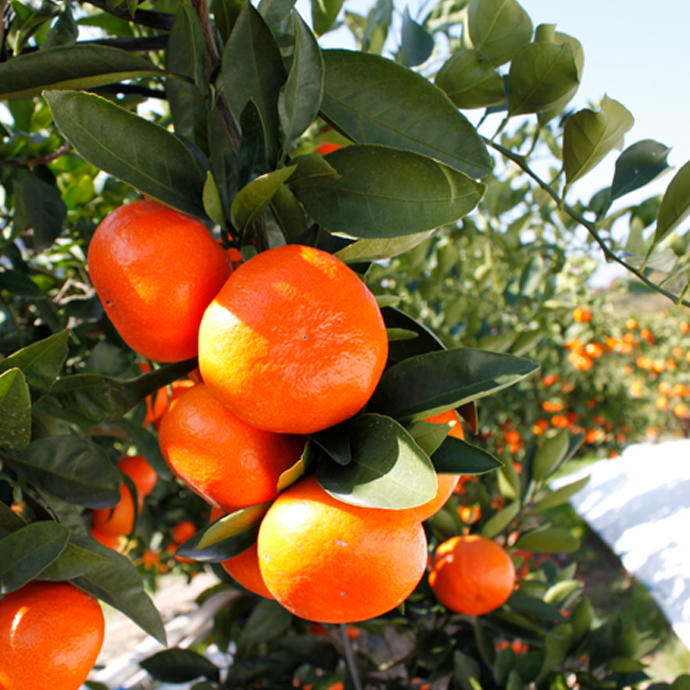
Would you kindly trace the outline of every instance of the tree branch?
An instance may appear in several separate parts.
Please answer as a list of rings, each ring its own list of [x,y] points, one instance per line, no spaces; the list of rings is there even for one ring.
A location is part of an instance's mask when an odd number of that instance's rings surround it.
[[[37,166],[46,164],[59,158],[66,154],[71,150],[72,146],[69,141],[65,141],[62,145],[49,154],[45,156],[29,160],[30,161],[20,161],[12,160],[0,161],[0,166],[20,168],[25,168],[32,170]]]
[[[595,224],[589,221],[567,204],[550,185],[542,180],[528,165],[525,157],[515,153],[483,136],[484,143],[490,146],[517,165],[522,171],[530,177],[574,220],[584,227],[597,243],[607,259],[619,264],[635,276],[646,285],[675,303],[690,307],[690,302],[675,294],[666,290],[648,278],[637,269],[615,254],[605,243],[596,230]]]
[[[133,16],[125,9],[111,7],[107,0],[87,0],[85,1],[112,15],[129,22],[130,21],[140,25],[158,29],[170,30],[175,19],[175,15],[167,13],[144,10],[136,10]]]

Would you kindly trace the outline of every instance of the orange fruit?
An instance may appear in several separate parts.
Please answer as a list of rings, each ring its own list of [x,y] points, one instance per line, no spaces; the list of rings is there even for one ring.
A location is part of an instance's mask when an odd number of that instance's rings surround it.
[[[128,487],[123,483],[120,487],[120,499],[116,506],[112,508],[97,509],[93,511],[92,522],[93,529],[107,536],[114,537],[130,534],[134,528],[135,512],[134,502]]]
[[[131,478],[137,490],[139,509],[142,507],[144,498],[153,491],[158,479],[158,475],[142,455],[128,456],[121,457],[117,465],[118,469]]]
[[[343,147],[339,144],[329,142],[325,142],[316,147],[316,152],[322,155],[326,155]]]
[[[173,527],[172,534],[173,541],[179,544],[196,535],[197,529],[193,522],[186,520],[178,523]]]
[[[68,582],[31,581],[19,589],[4,596],[0,602],[0,689],[9,690],[78,690],[86,679],[95,662],[103,644],[104,634],[104,620],[101,608],[96,599]]]
[[[298,461],[304,446],[304,440],[300,437],[275,433],[255,428],[242,421],[203,383],[189,389],[173,402],[161,421],[159,432],[159,442],[162,454],[173,471],[188,487],[214,506],[220,507],[229,512],[239,508],[271,500],[277,495],[277,483],[281,473]]]
[[[424,521],[438,512],[445,504],[454,492],[459,480],[460,475],[454,474],[441,473],[437,475],[438,486],[436,494],[432,499],[420,506],[395,512],[405,515],[405,519],[411,518],[414,521]]]
[[[455,410],[451,409],[437,414],[427,418],[424,421],[432,423],[443,424],[453,423],[453,425],[449,432],[449,435],[462,440],[464,439],[464,434],[459,415]]]
[[[397,606],[410,595],[422,577],[427,563],[427,542],[421,523],[399,519],[398,511],[354,506],[338,501],[327,494],[312,475],[294,484],[278,496],[263,518],[258,534],[258,555],[261,574],[269,590],[280,604],[297,616],[316,622],[345,623],[366,620],[383,614]]]
[[[154,201],[146,200],[123,205],[107,215],[96,229],[89,245],[87,259],[91,278],[106,313],[121,336],[133,350],[150,359],[169,362],[187,359],[196,356],[198,328],[204,311],[233,269],[227,255],[200,221]]]
[[[388,344],[385,326],[374,296],[355,273],[336,257],[318,249],[297,245],[285,245],[258,254],[237,268],[208,307],[203,317],[199,332],[199,366],[204,381],[240,419],[255,427],[281,433],[306,434],[334,425],[354,415],[366,404],[379,380],[387,358]]]
[[[255,543],[241,553],[222,562],[221,565],[226,572],[241,585],[252,592],[266,598],[273,599],[274,598],[264,581],[260,570],[258,556],[257,544]]]
[[[577,322],[583,323],[590,322],[592,317],[591,311],[583,307],[577,307],[573,312],[573,320]]]
[[[105,546],[113,550],[117,551],[119,546],[119,536],[112,536],[106,535],[91,527],[90,533],[93,538],[104,546]]]
[[[513,590],[515,582],[515,571],[513,563],[506,551],[492,541],[478,535],[455,536],[439,545],[434,555],[429,576],[429,583],[437,599],[447,608],[458,613],[473,615],[480,615],[500,607],[509,597]]]

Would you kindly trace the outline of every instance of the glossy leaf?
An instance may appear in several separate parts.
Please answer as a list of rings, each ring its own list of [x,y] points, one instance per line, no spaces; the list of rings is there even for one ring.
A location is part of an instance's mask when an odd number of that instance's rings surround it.
[[[137,421],[124,417],[118,420],[118,425],[123,429],[135,445],[139,454],[143,455],[159,477],[166,480],[173,480],[173,474],[169,466],[163,457],[161,452],[157,434],[142,426]]]
[[[472,177],[484,177],[493,167],[485,147],[471,123],[462,115],[444,93],[422,76],[403,66],[376,55],[344,50],[325,50],[323,54],[326,67],[325,88],[321,110],[322,114],[350,139],[361,144],[376,144],[409,150],[438,160],[454,169],[465,173]]]
[[[437,491],[436,473],[429,459],[403,427],[390,418],[372,414],[364,414],[354,419],[348,426],[350,440],[351,460],[346,466],[323,463],[317,467],[317,480],[324,490],[339,501],[359,506],[389,509],[402,509],[416,507],[432,499]]]
[[[468,28],[473,47],[496,67],[512,59],[520,49],[530,41],[533,27],[530,17],[516,0],[472,0],[468,7]]]
[[[440,424],[419,420],[410,424],[405,427],[407,431],[424,453],[431,457],[433,465],[434,462],[433,455],[440,447],[448,435],[452,427],[449,423]],[[435,471],[439,472],[435,465]]]
[[[465,175],[431,159],[408,151],[402,151],[380,146],[352,145],[329,154],[328,161],[340,176],[337,180],[327,176],[300,178],[292,181],[294,191],[310,215],[322,225],[332,231],[345,233],[362,238],[382,238],[419,233],[456,221],[471,211],[477,204],[485,187]]]
[[[502,466],[501,462],[488,452],[481,448],[458,438],[449,436],[443,442],[431,457],[436,472],[469,475],[481,474],[496,470]]]
[[[278,638],[284,635],[293,619],[291,613],[276,601],[262,599],[253,610],[241,632],[238,640],[239,652],[242,656],[246,656],[246,650],[254,645]]]
[[[519,501],[514,501],[507,505],[501,510],[494,513],[483,525],[481,531],[481,536],[489,539],[493,539],[510,525],[514,518],[518,515],[521,505]]]
[[[311,0],[312,22],[316,35],[321,35],[330,30],[333,26],[343,4],[343,0]]]
[[[58,127],[83,158],[95,166],[131,185],[140,191],[180,210],[195,215],[203,216],[202,195],[204,177],[195,159],[185,144],[168,131],[96,95],[83,93],[56,91],[45,94]]]
[[[213,222],[222,227],[225,225],[225,219],[223,205],[219,190],[214,179],[210,169],[207,173],[202,194],[202,200],[205,212]]]
[[[104,508],[114,506],[120,499],[119,487],[122,482],[121,476],[110,461],[102,448],[88,440],[75,436],[54,436],[35,441],[22,450],[6,455],[6,461],[14,468],[17,473],[38,487],[55,495],[69,502],[93,508]]]
[[[285,185],[281,185],[276,191],[271,200],[270,204],[273,215],[281,229],[285,238],[288,243],[293,243],[298,241],[308,230],[305,215],[303,210],[292,191]]]
[[[476,50],[461,47],[453,53],[440,69],[435,78],[436,85],[444,91],[457,107],[471,109],[500,104],[506,102],[506,94],[503,79],[490,63]]]
[[[156,680],[168,683],[182,683],[203,677],[215,680],[219,680],[219,668],[203,655],[190,649],[170,648],[159,652],[139,662],[141,667]]]
[[[532,475],[536,482],[543,481],[558,468],[565,458],[569,448],[570,438],[569,433],[565,430],[563,430],[546,439],[537,450],[532,462]]]
[[[539,553],[571,553],[577,551],[580,546],[580,541],[567,530],[558,528],[552,528],[548,526],[543,526],[525,534],[520,537],[515,545],[516,548]]]
[[[131,52],[104,45],[84,44],[48,48],[18,56],[0,64],[0,99],[28,98],[40,95],[45,89],[85,89],[135,78],[160,75],[164,74],[147,59]]]
[[[220,542],[235,536],[253,527],[258,525],[261,520],[270,506],[270,502],[267,502],[239,509],[230,514],[226,515],[212,523],[206,530],[199,534],[199,538],[196,542],[197,548],[202,549]]]
[[[331,427],[315,433],[310,436],[311,441],[315,444],[332,460],[338,464],[343,466],[349,464],[352,459],[352,455],[350,443],[350,438],[347,432],[346,425],[342,424]]]
[[[16,450],[24,448],[29,444],[31,436],[31,401],[29,389],[25,378],[21,370],[17,368],[11,368],[0,375],[0,446]]]
[[[690,213],[690,161],[680,168],[671,181],[663,196],[659,210],[653,245],[654,247],[665,238],[685,220]]]
[[[574,495],[587,485],[590,479],[589,474],[587,476],[575,481],[569,483],[547,494],[544,498],[540,500],[535,509],[536,512],[542,512],[566,502]]]
[[[70,580],[85,575],[97,568],[107,565],[107,559],[103,556],[81,546],[76,545],[70,542],[53,562],[40,572],[39,579],[44,580],[57,581]]]
[[[265,211],[277,190],[292,174],[297,166],[289,166],[258,176],[240,190],[231,205],[231,220],[234,227],[242,232]]]
[[[279,121],[278,112],[278,93],[286,78],[285,70],[278,46],[269,27],[259,13],[250,3],[246,3],[239,16],[224,50],[222,62],[222,74],[225,97],[238,122],[247,104],[251,101],[258,111],[262,129],[267,163],[270,168],[274,167],[277,158]]]
[[[563,161],[567,187],[590,171],[612,150],[622,148],[624,135],[632,126],[634,121],[632,116],[626,108],[618,102],[605,96],[599,112],[588,109],[581,110],[568,118],[564,127],[563,142]]]
[[[202,562],[221,562],[244,551],[256,542],[259,525],[255,524],[246,528],[242,531],[237,532],[230,536],[203,547],[199,547],[199,542],[204,535],[203,531],[198,533],[180,545],[175,554],[179,556]]]
[[[558,44],[541,42],[528,44],[512,60],[506,83],[508,94],[508,111],[511,116],[522,114],[537,113],[549,109],[579,84],[579,74],[572,48],[568,43]]]
[[[66,546],[69,538],[69,530],[53,521],[37,521],[23,527],[0,539],[0,595],[4,595],[21,587],[34,578],[47,566],[57,558]]]
[[[615,171],[610,193],[612,201],[647,184],[664,172],[669,166],[666,159],[671,148],[652,140],[642,140],[627,148],[618,158],[615,165]]]
[[[446,349],[444,345],[432,331],[415,319],[393,306],[389,305],[382,308],[382,314],[387,328],[401,328],[415,332],[417,336],[415,340],[397,341],[389,344],[389,359],[393,362],[398,362],[413,356],[433,351]]]
[[[385,371],[369,405],[370,409],[401,419],[408,419],[429,416],[496,392],[516,383],[537,370],[538,365],[528,360],[505,354],[461,347],[448,350],[438,351],[412,357],[394,365]]]
[[[61,233],[67,212],[66,207],[57,188],[34,175],[25,175],[14,185],[15,201],[15,225],[20,217],[23,228],[31,228],[34,236],[34,247],[39,250],[49,247]]]
[[[18,515],[6,504],[0,501],[0,539],[22,528],[27,523]]]
[[[58,375],[68,352],[67,343],[70,331],[64,330],[27,346],[0,361],[0,372],[6,371],[11,368],[16,367],[22,370],[27,382],[31,387],[41,391],[46,391],[50,389]]]
[[[78,546],[85,548],[103,557],[105,561],[102,566],[94,568],[87,573],[74,579],[74,584],[102,600],[126,615],[143,630],[163,644],[166,645],[166,634],[159,614],[149,596],[145,591],[141,577],[129,559],[87,537],[82,538],[72,537],[72,542]]]
[[[402,16],[401,35],[401,41],[399,53],[400,59],[403,65],[410,67],[422,64],[431,56],[434,46],[434,41],[433,37],[425,27],[419,24],[411,18],[409,11],[409,7],[406,6]]]
[[[284,149],[288,150],[291,142],[304,132],[317,117],[323,95],[324,83],[324,64],[320,49],[311,31],[298,14],[293,12],[295,31],[295,45],[293,59],[287,79],[279,94],[278,103],[278,111],[284,138]]]
[[[420,233],[395,237],[388,239],[366,239],[358,240],[336,252],[335,255],[343,261],[352,263],[356,262],[373,261],[391,258],[407,251],[429,237],[432,231],[425,231]]]

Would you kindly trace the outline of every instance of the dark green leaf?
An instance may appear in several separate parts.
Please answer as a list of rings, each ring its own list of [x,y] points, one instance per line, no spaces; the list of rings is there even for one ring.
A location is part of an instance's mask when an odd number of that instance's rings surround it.
[[[243,651],[256,644],[278,638],[286,631],[292,620],[292,614],[275,601],[263,599],[255,608],[243,629],[239,639],[239,646]]]
[[[223,228],[226,222],[225,220],[224,209],[219,190],[214,179],[210,169],[207,173],[203,191],[202,198],[204,209],[209,218]]]
[[[0,361],[0,372],[16,367],[22,370],[28,384],[32,387],[42,391],[50,390],[57,376],[68,353],[67,342],[69,338],[69,331],[64,330],[25,347]]]
[[[481,474],[501,468],[503,464],[488,452],[481,448],[455,437],[449,436],[444,440],[439,449],[435,451],[431,457],[435,470],[439,473],[450,473],[468,475]]]
[[[161,478],[167,480],[171,480],[173,475],[160,450],[157,434],[143,427],[138,423],[127,418],[121,418],[118,423],[132,440],[136,446],[138,452],[145,457],[147,461]]]
[[[277,158],[279,121],[277,104],[279,91],[286,78],[280,51],[271,31],[259,13],[250,3],[246,3],[239,16],[224,50],[222,68],[224,95],[235,117],[239,120],[248,102],[252,101],[258,111],[262,128],[267,162],[270,168],[274,167]]]
[[[78,37],[78,28],[73,16],[70,6],[66,5],[64,10],[60,15],[58,19],[47,34],[41,48],[41,50],[58,46],[73,44]]]
[[[425,417],[491,394],[516,383],[537,370],[538,365],[528,360],[509,355],[468,348],[457,348],[449,350],[432,352],[407,359],[393,366],[385,372],[370,402],[370,409],[401,419]]]
[[[528,44],[512,60],[506,83],[508,92],[508,110],[510,116],[546,111],[579,84],[579,75],[572,48],[568,43],[558,44],[541,42]]]
[[[540,482],[544,480],[558,468],[565,458],[568,451],[570,439],[568,431],[562,430],[544,441],[536,452],[532,462],[532,475],[536,482]]]
[[[303,178],[297,172],[291,181],[295,192],[311,216],[329,230],[364,238],[380,238],[419,233],[456,221],[474,208],[482,195],[484,187],[463,174],[431,159],[415,153],[379,146],[353,145],[335,151],[328,156],[328,161],[340,176],[337,180],[326,176]],[[298,164],[312,155],[295,159]]]
[[[6,461],[22,476],[35,485],[72,503],[93,508],[103,508],[114,506],[120,499],[119,487],[122,482],[121,477],[102,448],[87,440],[76,436],[58,436],[40,439],[32,443],[24,449],[5,456]]]
[[[343,4],[343,0],[311,0],[312,23],[314,27],[314,31],[318,35],[324,34],[332,28]]]
[[[577,644],[585,635],[590,629],[591,624],[594,619],[594,611],[589,597],[583,597],[572,609],[569,621],[572,626],[573,636],[573,643]]]
[[[652,246],[655,246],[665,238],[687,218],[690,213],[690,160],[679,169],[670,183],[663,196],[658,216],[654,239]]]
[[[103,556],[81,546],[78,546],[70,542],[60,554],[48,567],[41,571],[39,579],[44,580],[59,581],[70,580],[86,574],[97,568],[107,565],[107,559]]]
[[[0,501],[0,539],[1,539],[25,526],[25,521],[20,517],[8,506],[4,503]]]
[[[393,0],[376,0],[367,14],[361,38],[361,50],[368,53],[379,54],[382,52],[391,24],[393,12]]]
[[[278,110],[284,138],[284,150],[289,150],[291,142],[304,132],[316,118],[320,107],[324,88],[324,62],[318,44],[311,31],[297,12],[293,13],[295,28],[295,46],[293,59],[287,79],[279,94]]]
[[[281,229],[285,238],[288,243],[293,243],[298,241],[307,231],[307,224],[304,212],[292,191],[286,185],[282,185],[276,191],[271,200],[270,204],[273,215]]]
[[[477,686],[477,680],[480,676],[481,672],[481,668],[479,662],[474,658],[460,651],[457,650],[453,652],[453,678],[458,687],[464,690],[481,690],[481,686]]]
[[[44,249],[50,246],[61,233],[67,210],[58,190],[52,185],[33,175],[26,175],[14,184],[16,211],[19,215],[24,229],[32,229],[34,237],[34,245],[37,250]]]
[[[254,544],[258,533],[258,523],[238,533],[204,547],[198,545],[206,533],[202,530],[179,546],[175,554],[202,562],[221,562],[241,553]]]
[[[520,49],[530,41],[533,27],[530,17],[520,5],[514,0],[471,0],[468,7],[468,28],[473,47],[496,67],[512,59]]]
[[[295,4],[295,0],[260,0],[257,9],[264,19],[266,23],[273,31],[277,35],[280,31],[282,23],[287,17]]]
[[[90,538],[72,538],[72,542],[104,557],[107,561],[101,566],[93,569],[84,575],[74,579],[74,584],[102,600],[122,612],[141,628],[164,645],[166,644],[166,634],[159,614],[150,598],[146,593],[140,576],[130,560]]]
[[[235,196],[237,185],[237,157],[228,139],[218,110],[214,109],[208,113],[207,124],[207,136],[210,153],[210,168],[219,194],[221,199],[224,218],[229,217],[230,200]]]
[[[438,160],[454,169],[465,173],[472,177],[483,177],[491,171],[492,164],[485,147],[471,123],[462,115],[444,93],[424,77],[403,66],[376,55],[344,50],[325,50],[323,54],[326,67],[325,90],[321,110],[323,115],[348,137],[359,144],[376,144],[409,150]]]
[[[25,526],[0,539],[0,595],[6,594],[19,588],[38,575],[41,571],[58,557],[65,547],[69,539],[69,529],[52,521],[38,521]]]
[[[89,44],[83,44],[44,49],[19,56],[0,64],[0,99],[27,98],[40,95],[45,89],[84,89],[134,78],[160,75],[164,74],[148,60],[136,54],[110,46]]]
[[[240,190],[232,202],[230,213],[233,226],[241,233],[265,211],[277,190],[292,174],[297,166],[288,166],[259,176],[255,178]]]
[[[0,375],[0,446],[16,450],[24,448],[29,444],[31,437],[31,401],[29,389],[25,378],[21,370],[17,368],[11,368]]]
[[[624,135],[632,126],[634,122],[633,117],[625,107],[618,102],[605,96],[598,113],[588,109],[581,110],[569,117],[565,124],[563,138],[563,161],[567,187],[590,171],[612,150],[623,146]]]
[[[458,108],[477,108],[500,104],[506,102],[506,94],[503,79],[490,63],[478,51],[468,48],[458,48],[441,68],[435,78],[435,84],[444,91]]]
[[[45,300],[47,297],[27,273],[18,270],[6,269],[0,272],[0,290],[7,290],[15,297],[26,297],[38,300]]]
[[[400,57],[402,64],[409,67],[419,65],[425,62],[430,56],[434,47],[434,39],[427,29],[416,22],[411,17],[407,5],[403,13],[401,31]]]
[[[580,541],[567,530],[558,528],[552,528],[547,525],[536,529],[521,536],[515,546],[519,549],[541,553],[571,553],[577,551],[580,546]]]
[[[381,311],[387,328],[403,328],[414,332],[418,335],[415,340],[395,341],[389,345],[389,359],[394,362],[398,362],[413,356],[433,351],[445,349],[444,345],[432,331],[418,321],[393,306],[384,306]]]
[[[450,424],[444,423],[443,424],[418,420],[406,426],[407,431],[424,453],[430,457],[437,473],[439,472],[434,461],[433,455],[440,447],[448,435],[451,428]]]
[[[346,465],[350,463],[352,459],[349,434],[347,432],[345,424],[332,427],[326,429],[310,435],[310,439],[325,453],[335,462],[340,465]]]
[[[47,93],[46,97],[58,127],[80,154],[90,163],[166,204],[193,215],[203,216],[202,195],[204,177],[194,157],[185,144],[167,130],[93,94],[55,91]]]
[[[502,510],[498,511],[487,520],[482,527],[480,535],[488,539],[493,539],[510,525],[519,512],[521,506],[519,501],[515,501],[505,506]]]
[[[572,626],[569,624],[563,624],[555,627],[547,634],[545,641],[544,660],[538,678],[546,678],[550,672],[561,664],[567,652],[572,640]]]
[[[510,353],[519,356],[527,354],[544,338],[545,334],[544,330],[540,327],[533,330],[522,332],[510,347]]]
[[[642,140],[627,148],[618,158],[615,165],[615,171],[610,193],[612,201],[649,183],[662,173],[669,167],[666,158],[671,149],[653,140]]]
[[[161,651],[139,662],[141,667],[146,670],[155,680],[172,683],[181,683],[193,680],[200,677],[204,677],[214,680],[219,680],[219,668],[205,657],[190,649],[173,648]]]
[[[535,508],[535,512],[541,512],[562,504],[568,501],[571,497],[582,489],[590,481],[590,476],[588,475],[580,479],[567,484],[551,492],[538,502]]]
[[[323,463],[317,467],[317,478],[320,485],[333,497],[346,503],[368,507],[390,509],[405,509],[422,505],[433,498],[437,489],[436,473],[429,459],[402,426],[390,418],[372,414],[364,414],[354,419],[348,426],[350,438],[351,462],[346,465],[327,464]]]

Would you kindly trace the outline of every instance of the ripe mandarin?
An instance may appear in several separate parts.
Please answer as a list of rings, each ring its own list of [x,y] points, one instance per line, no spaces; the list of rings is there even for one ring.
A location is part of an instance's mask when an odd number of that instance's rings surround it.
[[[161,421],[159,432],[159,442],[162,454],[173,471],[187,486],[211,504],[230,512],[238,508],[272,500],[277,494],[277,484],[280,474],[299,460],[305,440],[296,436],[275,433],[255,428],[242,421],[203,383],[189,389],[173,401]]]
[[[238,267],[206,310],[199,330],[199,364],[203,380],[239,418],[256,427],[276,432],[306,434],[334,425],[354,415],[366,404],[379,380],[386,362],[388,347],[386,329],[375,298],[356,274],[337,258],[318,249],[297,245],[286,245],[262,252]]]
[[[104,620],[101,608],[96,599],[68,582],[31,581],[19,589],[4,596],[0,601],[0,689],[9,690],[78,690],[86,679],[95,662],[103,644],[104,634]]]
[[[131,478],[137,490],[138,501],[140,511],[143,505],[144,498],[153,491],[158,479],[158,475],[142,455],[127,456],[126,455],[121,457],[116,467]]]
[[[353,506],[334,499],[321,488],[314,477],[310,476],[292,485],[275,500],[261,522],[258,539],[258,555],[261,574],[269,590],[279,603],[296,615],[315,622],[341,623],[361,621],[381,615],[394,608],[410,595],[423,575],[427,561],[427,542],[421,523],[400,519],[397,511]]]
[[[429,583],[437,599],[449,609],[462,614],[480,615],[500,607],[509,597],[513,590],[515,581],[515,572],[512,560],[504,550],[492,541],[477,535],[455,536],[437,547],[433,558],[429,575]]]
[[[146,200],[123,205],[107,215],[96,229],[89,245],[87,258],[90,275],[104,309],[118,332],[131,348],[143,356],[154,360],[170,362],[194,357],[197,353],[198,328],[204,311],[232,271],[228,256],[200,221],[154,201]]]
[[[123,483],[120,487],[120,499],[116,506],[109,508],[97,509],[93,511],[92,521],[92,525],[94,529],[104,535],[111,537],[115,537],[130,534],[134,528],[135,516],[135,507],[132,495],[127,485]]]

